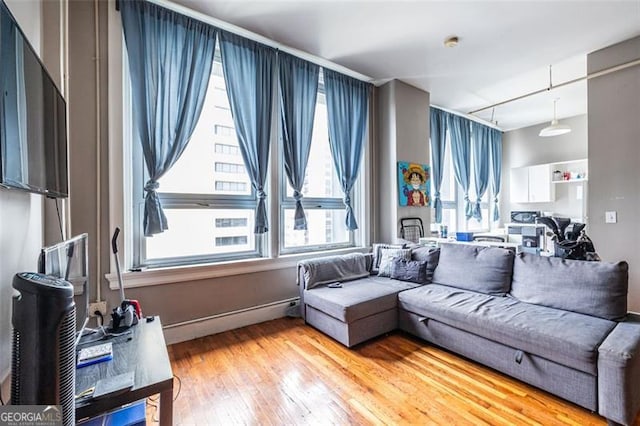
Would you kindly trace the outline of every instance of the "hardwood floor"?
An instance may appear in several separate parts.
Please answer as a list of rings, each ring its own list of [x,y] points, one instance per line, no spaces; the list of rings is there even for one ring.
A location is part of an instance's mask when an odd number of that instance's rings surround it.
[[[174,372],[181,380],[181,390],[174,404],[174,424],[257,424],[261,425],[306,424],[394,424],[475,425],[604,425],[604,419],[577,406],[487,368],[399,332],[370,341],[350,350],[297,319],[280,319],[170,346],[169,350]]]

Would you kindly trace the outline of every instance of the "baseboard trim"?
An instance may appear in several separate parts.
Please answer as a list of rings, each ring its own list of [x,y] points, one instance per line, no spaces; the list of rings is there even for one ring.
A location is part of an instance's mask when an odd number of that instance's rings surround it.
[[[248,308],[174,324],[167,325],[163,327],[164,336],[167,345],[178,343],[251,325],[279,318],[285,317],[292,302],[299,303],[299,297],[288,299]]]

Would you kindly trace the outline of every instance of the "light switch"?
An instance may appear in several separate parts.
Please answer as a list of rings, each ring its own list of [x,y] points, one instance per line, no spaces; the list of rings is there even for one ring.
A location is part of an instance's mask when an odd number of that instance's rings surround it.
[[[605,214],[605,223],[617,223],[617,212],[615,211],[606,211]]]

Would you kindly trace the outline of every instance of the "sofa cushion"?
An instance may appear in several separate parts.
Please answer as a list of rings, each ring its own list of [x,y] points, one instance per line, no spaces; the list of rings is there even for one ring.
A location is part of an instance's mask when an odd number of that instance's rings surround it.
[[[441,285],[431,284],[399,293],[399,307],[408,311],[446,324],[491,340],[596,376],[598,347],[615,326],[615,322],[578,313],[525,303],[511,297],[499,297],[471,292]]]
[[[390,278],[405,281],[411,282],[422,285],[428,283],[427,278],[427,261],[409,260],[398,258],[393,259],[391,266]]]
[[[592,262],[576,260],[569,260],[553,257],[544,257],[523,253],[516,256],[514,263],[513,280],[510,295],[524,302],[572,311],[611,320],[619,320],[624,318],[627,312],[628,266],[626,262],[611,263],[607,262]]]
[[[465,244],[441,244],[438,265],[435,269],[432,282],[440,284],[487,294],[504,295],[509,292],[512,274],[514,253],[506,249]]]
[[[432,282],[433,278],[433,274],[438,264],[439,260],[440,253],[440,249],[431,247],[420,246],[412,249],[411,260],[426,261],[427,263],[427,283]]]
[[[378,273],[379,266],[381,258],[381,250],[385,248],[391,248],[400,249],[405,248],[405,244],[391,244],[377,243],[373,245],[372,251],[373,259],[371,269],[371,273],[376,274]]]
[[[391,266],[394,259],[398,258],[406,260],[411,260],[411,249],[405,249],[383,248],[381,251],[381,258],[379,263],[378,276],[383,277],[390,277],[391,270]]]
[[[369,276],[365,255],[360,253],[353,253],[344,255],[328,257],[298,262],[298,266],[303,269],[306,290],[323,284],[340,281],[347,281]]]
[[[304,292],[304,303],[335,318],[347,323],[390,309],[396,309],[398,292],[416,287],[419,285],[377,276],[368,276],[370,277],[343,283],[341,288],[330,288],[326,286],[320,286]]]

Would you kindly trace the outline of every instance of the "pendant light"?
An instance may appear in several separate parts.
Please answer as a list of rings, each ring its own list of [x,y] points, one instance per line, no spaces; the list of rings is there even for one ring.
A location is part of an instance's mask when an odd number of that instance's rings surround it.
[[[564,134],[571,132],[571,128],[567,125],[559,123],[556,117],[556,104],[559,99],[554,99],[554,108],[553,119],[550,124],[550,125],[542,129],[539,133],[539,137],[547,137],[556,136]]]

